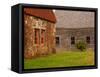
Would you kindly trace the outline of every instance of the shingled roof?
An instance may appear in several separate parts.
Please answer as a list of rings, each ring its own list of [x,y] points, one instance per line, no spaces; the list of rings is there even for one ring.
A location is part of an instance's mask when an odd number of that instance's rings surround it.
[[[95,17],[95,13],[94,12],[84,11],[77,11],[63,10],[55,10],[55,15],[57,20],[56,27],[59,28],[88,28],[96,26],[94,24]]]
[[[24,8],[24,13],[34,16],[47,20],[54,23],[56,22],[56,18],[52,10],[48,9],[44,9],[36,8]]]

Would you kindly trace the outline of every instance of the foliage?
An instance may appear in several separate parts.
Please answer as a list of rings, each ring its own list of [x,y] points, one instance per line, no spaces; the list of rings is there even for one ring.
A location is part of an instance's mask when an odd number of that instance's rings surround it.
[[[83,41],[78,41],[76,44],[76,48],[80,50],[81,51],[85,51],[86,50],[86,46],[87,46],[85,42]]]

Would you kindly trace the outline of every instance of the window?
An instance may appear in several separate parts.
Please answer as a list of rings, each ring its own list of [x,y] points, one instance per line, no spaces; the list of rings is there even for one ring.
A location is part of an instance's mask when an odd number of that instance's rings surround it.
[[[46,28],[42,27],[42,22],[44,22],[40,19],[37,19],[36,22],[35,26],[36,25],[34,28],[35,32],[34,30],[34,43],[37,44],[44,44],[45,42],[45,29]]]
[[[86,41],[89,45],[90,43],[90,36],[87,36],[86,39]]]
[[[39,30],[41,29],[35,29],[34,36],[34,43],[37,44],[44,44],[45,40],[45,30],[41,30],[43,29]]]
[[[39,29],[35,29],[35,35],[34,33],[35,40],[34,38],[34,43],[37,44],[39,43]]]
[[[41,43],[43,44],[45,40],[45,30],[41,30]]]
[[[59,45],[60,44],[59,40],[60,41],[58,36],[57,38],[56,36],[56,45]]]
[[[71,37],[71,43],[72,45],[75,44],[75,37]]]

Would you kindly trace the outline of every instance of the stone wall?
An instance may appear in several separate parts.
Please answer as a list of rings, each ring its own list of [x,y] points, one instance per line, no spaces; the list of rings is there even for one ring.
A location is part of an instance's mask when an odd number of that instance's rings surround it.
[[[33,58],[38,56],[45,55],[52,53],[55,47],[55,24],[51,22],[45,20],[32,16],[24,14],[24,57],[27,58]],[[35,30],[36,29],[43,30],[41,29],[45,30],[44,41],[43,45],[40,41],[38,44],[34,44],[36,43],[33,41],[35,41],[34,37],[36,36],[34,36]],[[41,40],[41,38],[42,36],[41,34],[38,38],[38,40],[42,41]],[[38,26],[36,22],[38,21]]]

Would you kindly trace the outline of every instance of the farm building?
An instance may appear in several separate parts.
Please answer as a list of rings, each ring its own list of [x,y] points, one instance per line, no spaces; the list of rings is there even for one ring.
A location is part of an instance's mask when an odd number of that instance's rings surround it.
[[[56,49],[61,51],[61,50],[65,51],[63,50],[75,50],[75,44],[79,41],[83,41],[87,44],[87,48],[91,48],[94,49],[95,40],[94,42],[95,37],[93,36],[95,35],[94,31],[95,33],[94,28],[94,12],[77,11],[73,11],[67,10],[69,11],[59,10],[55,10],[55,15],[57,20],[56,27]]]
[[[56,19],[54,14],[52,10],[48,9],[31,8],[30,8],[24,8],[24,57],[27,58],[31,58],[42,55],[53,53],[55,50],[55,27]]]

